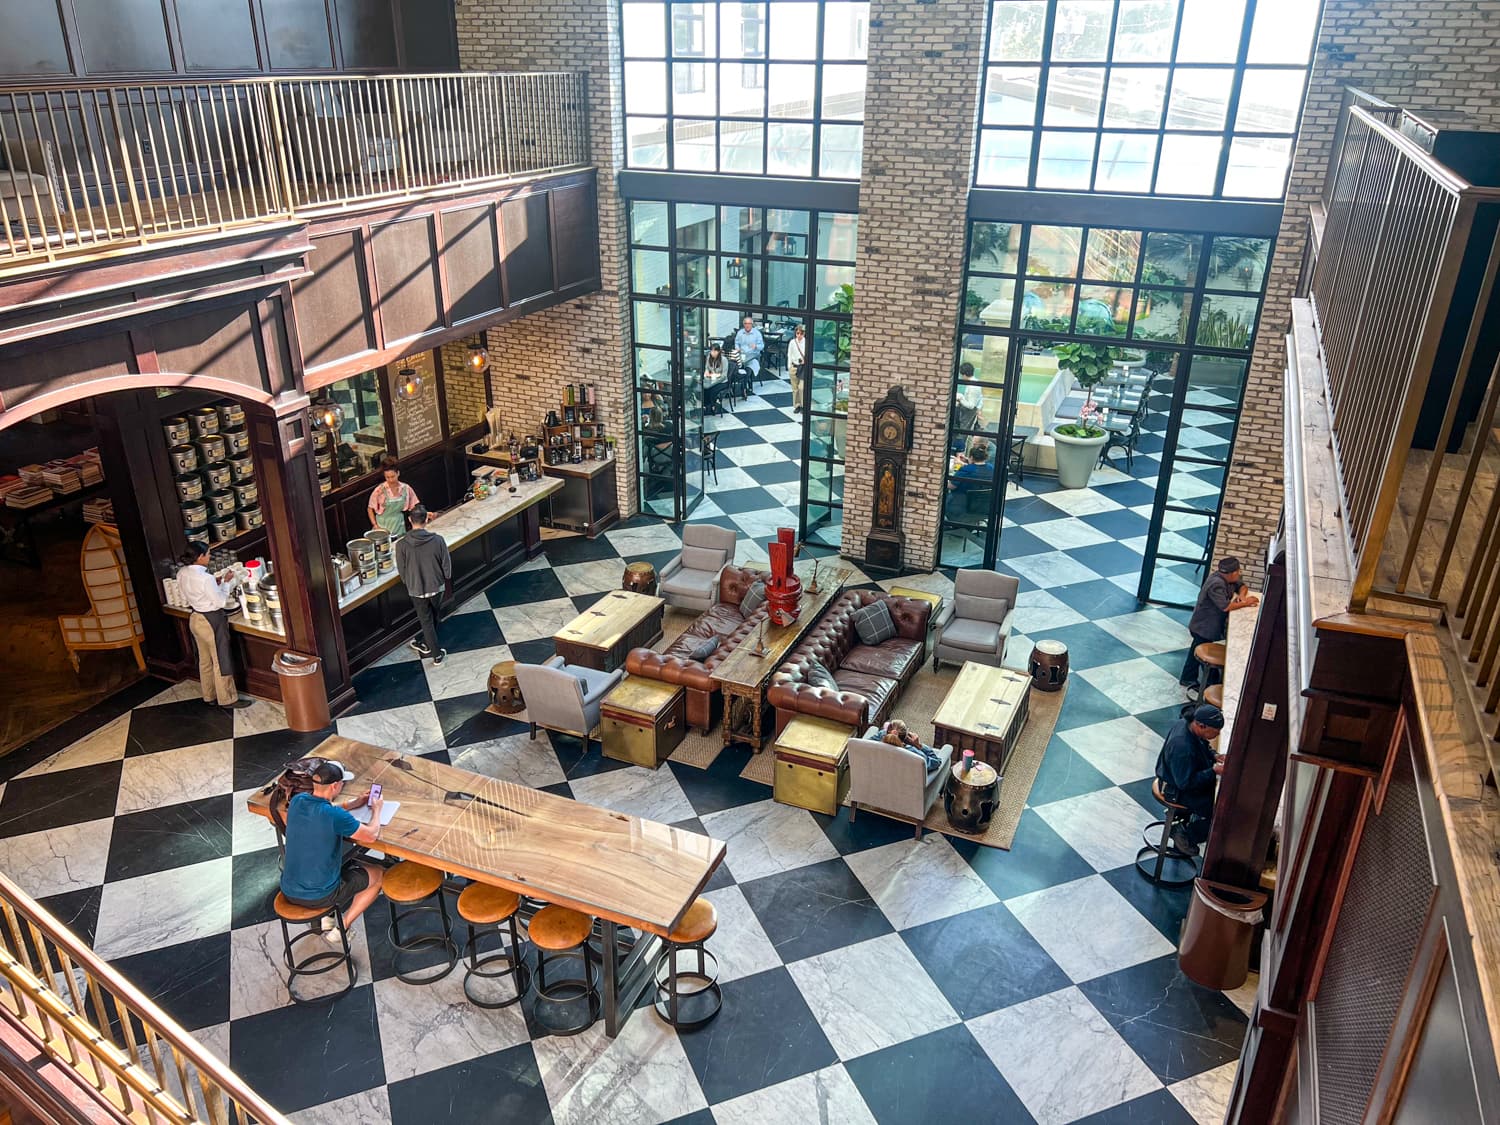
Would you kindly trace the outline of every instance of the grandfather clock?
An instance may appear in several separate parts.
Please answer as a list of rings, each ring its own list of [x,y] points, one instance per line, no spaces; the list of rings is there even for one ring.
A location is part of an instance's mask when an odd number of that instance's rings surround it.
[[[874,495],[872,527],[866,539],[865,554],[865,569],[898,573],[903,569],[904,535],[901,528],[907,458],[912,444],[912,424],[916,408],[898,384],[874,406],[871,446],[874,452]]]

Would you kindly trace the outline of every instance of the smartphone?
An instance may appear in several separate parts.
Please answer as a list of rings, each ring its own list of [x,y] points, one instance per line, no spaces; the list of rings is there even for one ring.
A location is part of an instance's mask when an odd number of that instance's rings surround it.
[[[378,783],[374,783],[371,787],[367,800],[367,805],[373,806],[375,802],[381,799],[382,793],[382,786]]]

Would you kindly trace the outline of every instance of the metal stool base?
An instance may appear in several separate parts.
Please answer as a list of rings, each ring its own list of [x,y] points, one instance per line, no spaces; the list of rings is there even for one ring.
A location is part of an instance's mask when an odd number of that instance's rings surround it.
[[[715,955],[699,943],[687,945],[669,945],[658,961],[653,974],[656,993],[653,1005],[660,1019],[679,1030],[689,1030],[703,1026],[716,1017],[722,1007],[722,989],[718,982],[719,966]],[[693,1019],[683,1019],[680,1010],[683,1001],[692,1001],[705,996],[712,996],[713,1001],[708,1013]],[[689,953],[697,953],[699,970],[683,972],[677,968],[677,957]],[[699,987],[686,991],[680,986],[683,979],[703,982]],[[665,980],[661,972],[664,968],[666,972]]]
[[[441,886],[436,893],[437,905],[412,906],[398,913],[395,903],[387,900],[390,918],[387,937],[392,947],[392,962],[396,970],[396,978],[409,985],[426,985],[442,980],[453,971],[459,961],[459,949],[452,936],[452,926]],[[416,915],[437,912],[441,917],[443,934],[426,934],[404,941],[399,937],[399,923]],[[433,946],[446,948],[448,964],[441,966],[441,971],[424,976],[419,974],[431,972],[433,965],[405,970],[402,965],[402,954],[412,954]]]
[[[468,939],[463,950],[467,967],[464,977],[463,988],[466,998],[477,1007],[491,1010],[504,1008],[518,1003],[529,989],[531,980],[531,971],[512,915],[508,922],[510,943],[508,947],[480,956],[478,944],[487,933],[504,934],[499,925],[477,927],[472,923],[468,924]],[[515,996],[498,1001],[482,999],[470,989],[474,980],[502,980],[510,977],[515,985]],[[489,969],[485,967],[502,962],[508,967],[501,969]]]
[[[1198,876],[1198,860],[1170,844],[1170,832],[1178,824],[1175,811],[1169,809],[1166,820],[1153,822],[1142,831],[1144,846],[1138,850],[1134,863],[1139,873],[1155,886],[1180,887],[1191,884]],[[1151,831],[1160,825],[1160,835],[1156,844],[1151,841]]]
[[[593,1025],[600,1017],[602,1005],[599,989],[599,972],[585,944],[567,951],[548,951],[538,948],[536,970],[531,982],[534,1020],[549,1034],[561,1037],[576,1035]],[[579,1023],[555,1024],[542,1014],[542,1000],[557,1004],[569,1004],[587,999],[588,1012],[586,1020]],[[584,978],[580,980],[570,979],[547,984],[545,980],[546,961],[554,960],[580,959],[584,968]]]
[[[356,984],[357,973],[341,908],[336,906],[306,924],[310,927],[294,937],[290,933],[288,922],[278,916],[284,940],[284,961],[288,970],[287,989],[289,997],[294,1003],[304,1005],[327,1004],[351,991]],[[316,977],[333,971],[341,966],[346,968],[347,983],[344,987],[326,995],[305,997],[298,994],[295,984],[299,977]],[[342,950],[324,948],[299,960],[295,959],[293,950],[296,944],[309,938],[324,944],[324,932],[321,927],[322,919],[331,915],[336,919]]]

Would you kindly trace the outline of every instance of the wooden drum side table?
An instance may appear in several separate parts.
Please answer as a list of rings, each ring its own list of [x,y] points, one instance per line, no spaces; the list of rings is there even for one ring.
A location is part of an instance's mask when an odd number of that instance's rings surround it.
[[[985,831],[998,805],[998,798],[1002,779],[994,767],[985,762],[975,760],[966,775],[962,774],[962,762],[950,765],[950,775],[945,786],[944,805],[948,822],[955,828],[968,833],[979,834]]]
[[[658,587],[658,577],[653,564],[649,562],[640,561],[630,563],[625,566],[622,581],[622,590],[648,595],[656,595]]]
[[[523,710],[525,706],[524,700],[515,675],[515,660],[505,660],[493,665],[488,681],[488,690],[492,709],[503,714],[514,714]]]

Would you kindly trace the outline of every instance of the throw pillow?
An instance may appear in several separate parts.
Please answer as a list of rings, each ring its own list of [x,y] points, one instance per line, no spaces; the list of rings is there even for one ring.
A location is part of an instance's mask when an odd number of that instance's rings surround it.
[[[716,572],[722,567],[724,555],[722,551],[715,549],[685,545],[681,551],[682,566],[687,569]]]
[[[1007,599],[960,593],[955,597],[955,616],[960,619],[988,621],[997,624],[1002,623],[1010,607]]]
[[[766,601],[766,591],[764,581],[756,581],[745,594],[740,604],[740,611],[743,617],[748,618]]]
[[[855,627],[861,642],[866,645],[874,646],[893,638],[898,634],[887,603],[882,600],[878,600],[855,611],[854,616]]]
[[[689,657],[695,661],[704,662],[710,658],[718,649],[721,639],[717,637],[712,637],[705,640],[689,652]]]
[[[805,674],[805,680],[809,685],[837,691],[839,687],[831,672],[821,662],[814,658],[810,658],[807,663]]]

